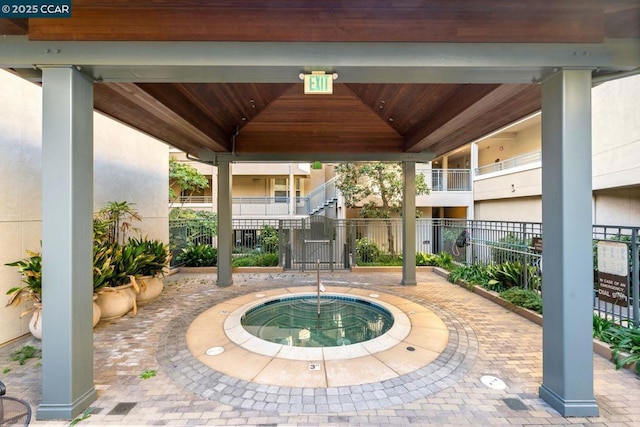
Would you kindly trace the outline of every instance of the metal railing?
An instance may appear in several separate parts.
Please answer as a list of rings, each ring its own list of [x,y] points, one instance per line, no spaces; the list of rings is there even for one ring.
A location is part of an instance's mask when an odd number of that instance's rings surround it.
[[[285,216],[290,214],[290,208],[289,204],[290,200],[288,196],[282,196],[280,197],[234,197],[232,200],[232,214],[238,216]]]
[[[177,202],[181,204],[212,204],[212,200],[213,200],[212,196],[198,195],[191,195],[189,196],[179,196]]]
[[[277,252],[286,269],[310,269],[320,260],[323,269],[347,269],[354,265],[402,265],[402,220],[398,218],[390,219],[357,219],[335,220],[320,216],[287,220],[257,219],[233,219],[234,257],[257,251]],[[421,218],[416,222],[416,251],[435,254],[448,251],[459,264],[520,264],[521,268],[520,286],[542,292],[543,255],[539,244],[542,237],[542,223]],[[593,295],[594,313],[612,320],[623,326],[637,326],[640,322],[640,284],[640,227],[593,225],[594,272]],[[626,305],[617,301],[611,302],[600,298],[597,289],[597,245],[600,241],[623,243],[627,246],[628,262],[627,283],[625,293]],[[170,243],[174,253],[189,244],[200,243],[217,245],[215,222],[200,220],[170,220]],[[266,224],[278,230],[278,247],[263,248],[261,234]]]
[[[433,169],[426,167],[416,166],[416,172],[425,175],[425,180],[431,191],[437,192],[446,191],[472,191],[471,169]]]
[[[537,163],[541,162],[541,150],[524,154],[498,162],[482,166],[475,169],[475,175],[477,176],[510,169],[520,166]]]
[[[312,214],[323,209],[338,199],[338,191],[336,184],[337,176],[328,181],[308,193],[306,197],[308,201],[308,208],[307,214]]]

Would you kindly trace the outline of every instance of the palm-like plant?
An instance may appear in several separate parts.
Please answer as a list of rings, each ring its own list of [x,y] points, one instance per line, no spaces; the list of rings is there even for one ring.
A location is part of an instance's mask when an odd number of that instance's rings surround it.
[[[8,266],[17,267],[22,277],[22,285],[9,289],[6,294],[10,296],[8,301],[7,306],[13,305],[18,306],[21,302],[23,298],[38,303],[42,303],[42,258],[40,253],[26,251],[29,257],[15,262],[4,264]]]

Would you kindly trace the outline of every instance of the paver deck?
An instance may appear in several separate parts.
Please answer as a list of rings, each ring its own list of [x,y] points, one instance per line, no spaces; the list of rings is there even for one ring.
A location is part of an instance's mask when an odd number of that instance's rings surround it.
[[[160,298],[140,308],[136,317],[129,316],[97,324],[94,335],[95,382],[99,398],[92,404],[92,415],[78,425],[452,425],[565,425],[640,426],[640,382],[635,374],[626,370],[616,370],[611,362],[594,354],[595,392],[601,416],[592,418],[563,418],[536,395],[541,379],[541,328],[525,319],[429,272],[418,272],[418,286],[402,287],[399,273],[323,273],[322,278],[327,291],[345,287],[365,295],[374,293],[420,305],[443,320],[449,332],[448,342],[432,363],[422,366],[414,357],[391,349],[375,358],[386,363],[359,367],[363,373],[384,366],[390,370],[389,377],[367,382],[349,379],[348,385],[311,386],[307,383],[278,385],[257,378],[261,355],[242,351],[240,359],[246,366],[245,376],[220,372],[202,363],[187,347],[186,332],[193,320],[213,307],[242,296],[284,288],[308,287],[314,283],[315,273],[235,274],[233,287],[221,288],[215,287],[215,276],[210,274],[178,274],[165,278],[165,289]],[[0,377],[7,386],[10,395],[25,398],[35,410],[40,398],[41,370],[37,361],[32,359],[22,366],[8,358],[10,352],[26,344],[39,345],[39,341],[26,337],[0,349],[0,369],[7,372]],[[479,380],[484,374],[498,377],[507,384],[504,390],[490,389]],[[345,378],[353,372],[346,360],[326,360],[334,365],[331,369],[343,369]],[[299,362],[282,359],[268,360],[287,370]],[[155,377],[143,380],[139,375],[146,370],[158,371]],[[65,425],[69,422],[35,421],[33,425]],[[425,327],[418,320],[413,327]],[[417,370],[405,369],[413,364]]]

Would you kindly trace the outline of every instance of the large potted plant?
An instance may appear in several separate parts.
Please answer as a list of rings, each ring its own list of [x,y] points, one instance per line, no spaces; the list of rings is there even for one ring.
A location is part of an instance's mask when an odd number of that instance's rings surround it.
[[[133,309],[135,315],[136,309],[135,292],[131,289],[135,283],[131,283],[129,269],[134,269],[137,262],[136,257],[129,249],[125,254],[124,247],[120,244],[125,240],[127,233],[137,230],[132,225],[134,220],[140,220],[138,213],[126,202],[109,202],[106,207],[95,213],[93,221],[93,286],[96,304],[101,308],[101,319],[106,320],[117,318],[123,316]]]
[[[138,303],[144,303],[154,299],[159,296],[163,288],[163,279],[165,268],[169,265],[170,253],[167,245],[158,240],[154,240],[130,238],[126,247],[131,247],[135,253],[145,254],[139,258],[135,266],[136,270],[130,270],[131,280],[136,283],[139,288],[136,298]]]
[[[24,299],[33,302],[21,315],[22,317],[32,312],[29,328],[32,334],[38,339],[42,339],[42,318],[41,314],[42,304],[42,258],[40,253],[27,251],[28,258],[5,264],[12,267],[17,267],[22,277],[22,285],[12,288],[7,291],[9,298],[6,306],[19,306]]]
[[[95,303],[100,307],[101,313],[101,319],[108,320],[123,316],[133,308],[135,303],[135,294],[130,290],[132,286],[127,276],[117,271],[115,266],[117,261],[122,255],[122,250],[120,246],[115,244],[98,243],[94,242],[93,255],[93,284]]]
[[[22,286],[14,287],[7,292],[9,298],[7,306],[13,305],[18,306],[24,300],[32,301],[32,305],[20,315],[23,316],[32,313],[31,319],[29,323],[30,332],[38,339],[42,339],[42,318],[41,314],[42,306],[42,257],[40,253],[27,251],[28,258],[5,264],[6,266],[17,267],[22,277]],[[97,324],[100,319],[100,308],[94,301],[93,306],[93,327]]]

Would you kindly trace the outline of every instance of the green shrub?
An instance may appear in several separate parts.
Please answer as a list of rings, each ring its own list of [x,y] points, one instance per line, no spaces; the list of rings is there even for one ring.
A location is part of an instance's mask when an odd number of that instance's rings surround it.
[[[441,253],[437,255],[436,263],[438,267],[444,268],[444,269],[448,270],[452,270],[454,267],[453,257],[450,253],[446,252],[441,252]]]
[[[542,314],[542,296],[536,291],[526,289],[516,288],[512,288],[500,293],[501,298],[515,305],[535,311]]]
[[[438,255],[425,253],[423,252],[417,252],[416,255],[416,266],[434,266],[438,265],[437,261],[438,259]]]
[[[617,325],[611,320],[602,317],[594,313],[593,318],[593,337],[600,340],[604,342],[610,343],[609,339],[612,337],[608,334],[608,330],[613,327],[617,327]]]
[[[277,253],[254,253],[247,256],[240,257],[233,260],[232,267],[252,267],[256,266],[261,267],[267,267],[278,266],[279,258]]]
[[[181,250],[180,254],[178,255],[177,260],[179,263],[183,263],[187,267],[205,267],[217,265],[217,250],[218,249],[206,244],[200,244],[194,245],[192,244]]]
[[[630,363],[636,363],[636,372],[640,374],[640,329],[632,328],[633,329],[615,327],[611,327],[604,332],[605,342],[611,343],[613,358],[616,364],[616,370]]]
[[[357,240],[356,247],[356,264],[360,265],[369,264],[374,262],[380,257],[381,251],[377,245],[377,244],[371,241],[365,237]]]
[[[268,253],[277,253],[279,246],[279,236],[278,231],[275,227],[265,224],[260,231],[259,239],[262,251]]]
[[[490,243],[491,249],[492,262],[495,264],[499,264],[507,262],[515,262],[513,261],[523,262],[526,255],[525,254],[513,251],[527,252],[530,244],[511,231],[507,235],[501,238],[496,242]]]
[[[474,264],[470,265],[466,265],[455,267],[451,270],[448,278],[450,282],[455,283],[462,282],[468,286],[479,285],[491,290],[495,290],[496,281],[489,276],[487,267],[481,264]]]

